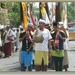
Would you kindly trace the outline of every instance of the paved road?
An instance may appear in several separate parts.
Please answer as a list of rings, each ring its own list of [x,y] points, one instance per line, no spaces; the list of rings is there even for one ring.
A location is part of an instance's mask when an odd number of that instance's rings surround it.
[[[0,71],[20,71],[19,57],[19,52],[12,53],[12,55],[10,58],[6,58],[0,59]],[[75,43],[74,45],[75,41],[71,41],[69,44],[70,49],[68,51],[69,62],[69,66],[68,71],[75,71],[75,51],[74,47]],[[55,71],[53,70],[47,70],[50,71]],[[72,49],[73,47],[73,51]],[[33,71],[35,71],[34,69]]]
[[[12,53],[12,56],[10,58],[6,58],[0,59],[0,71],[19,71],[20,70],[19,57],[19,52],[15,52],[17,53]]]

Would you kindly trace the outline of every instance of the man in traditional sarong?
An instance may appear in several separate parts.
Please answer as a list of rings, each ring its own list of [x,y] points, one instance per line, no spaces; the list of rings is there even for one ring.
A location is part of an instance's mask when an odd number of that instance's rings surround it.
[[[32,37],[31,32],[33,25],[32,23],[29,23],[27,29],[22,31],[20,35],[20,43],[22,40],[22,49],[20,53],[20,61],[21,67],[21,71],[26,71],[27,68],[29,70],[27,71],[32,71],[33,60],[32,55],[32,51],[33,49],[32,44],[33,40],[32,42]]]
[[[5,35],[5,41],[4,41],[4,52],[5,52],[5,57],[10,57],[11,56],[11,51],[12,51],[12,40],[15,40],[13,39],[14,34],[13,31],[10,29],[10,26],[8,26],[6,27],[6,31],[4,32],[4,35]],[[10,38],[9,40],[8,38]],[[11,39],[11,40],[10,40]]]
[[[36,72],[37,71],[42,71],[40,70],[45,71],[47,71],[48,65],[48,53],[51,49],[51,43],[50,42],[51,38],[52,38],[50,33],[48,29],[45,28],[45,20],[41,19],[39,21],[39,28],[38,29],[34,31],[34,34],[37,36],[42,35],[44,39],[43,42],[39,43],[35,43],[35,52],[34,59],[35,57],[34,62]],[[48,46],[49,44],[49,48]],[[42,63],[43,61],[43,65]]]
[[[63,22],[59,22],[59,26],[60,30],[64,31],[64,33],[66,37],[66,39],[64,43],[64,53],[63,66],[63,70],[64,68],[66,72],[67,70],[68,66],[69,68],[69,62],[67,49],[68,51],[69,47],[68,49],[69,39],[69,34],[67,29],[65,27],[64,29]]]

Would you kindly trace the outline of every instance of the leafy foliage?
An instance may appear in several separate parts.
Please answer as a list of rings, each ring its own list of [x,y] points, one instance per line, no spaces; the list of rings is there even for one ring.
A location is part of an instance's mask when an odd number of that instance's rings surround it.
[[[18,27],[20,24],[20,3],[18,2],[7,2],[6,4],[8,11],[11,24],[13,27]]]
[[[11,25],[15,26],[13,27],[18,27],[20,24],[20,3],[18,2],[6,2],[4,3],[3,1],[3,8],[9,9],[8,10],[9,18],[11,22]],[[67,2],[67,13],[68,21],[70,22],[74,19],[75,15],[75,2],[71,2],[68,4]],[[32,6],[32,10],[34,16],[35,14],[39,20],[39,8],[35,7],[37,6]],[[62,9],[62,2],[61,4],[61,11]],[[1,3],[2,5],[2,2]]]
[[[71,2],[70,4],[67,4],[67,12],[68,22],[70,22],[74,19],[75,15],[75,2]]]
[[[3,3],[0,4],[1,6],[1,8],[5,9],[5,4]]]

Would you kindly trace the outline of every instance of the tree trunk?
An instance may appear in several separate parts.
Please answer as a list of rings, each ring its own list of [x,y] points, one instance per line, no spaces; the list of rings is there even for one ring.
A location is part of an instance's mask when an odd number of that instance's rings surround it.
[[[61,20],[61,13],[60,6],[60,2],[58,2],[56,6],[56,22],[62,21]]]

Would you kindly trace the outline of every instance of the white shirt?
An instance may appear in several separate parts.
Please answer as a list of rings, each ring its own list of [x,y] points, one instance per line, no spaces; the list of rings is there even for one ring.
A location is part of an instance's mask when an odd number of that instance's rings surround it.
[[[17,32],[16,35],[16,40],[19,41],[20,32]]]
[[[12,37],[14,40],[11,42],[14,43],[16,42],[16,34],[17,33],[13,32],[13,36]]]
[[[38,29],[37,35],[38,35],[42,34],[44,38],[44,41],[41,43],[35,43],[35,51],[44,51],[48,52],[48,39],[49,41],[52,37],[48,29],[44,28],[44,30],[42,31]]]
[[[14,36],[14,34],[12,30],[10,29],[6,32],[5,39],[5,43],[7,43],[11,41],[7,40],[7,37],[10,36]],[[8,33],[10,32],[10,34]],[[10,30],[11,30],[12,31],[10,31]]]
[[[68,50],[69,48],[68,44],[69,46],[69,34],[67,30],[66,32],[68,37],[66,39],[64,43],[64,50]]]

